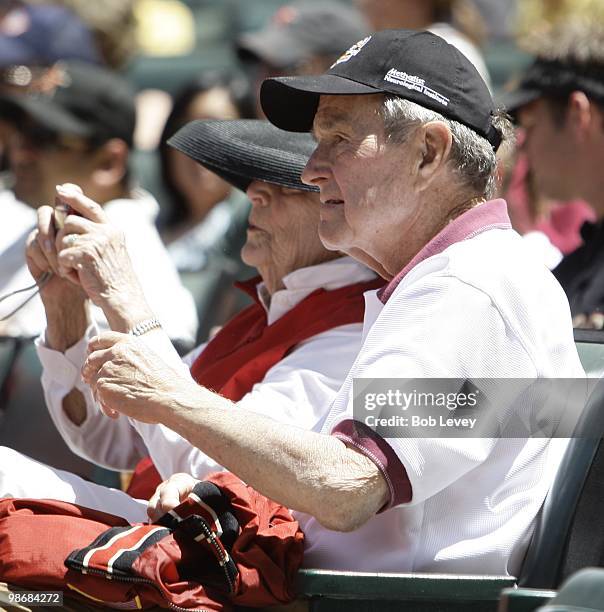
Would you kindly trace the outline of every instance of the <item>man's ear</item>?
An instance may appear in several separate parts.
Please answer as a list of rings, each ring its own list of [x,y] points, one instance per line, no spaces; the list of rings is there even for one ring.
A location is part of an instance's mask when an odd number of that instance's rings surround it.
[[[418,129],[419,147],[420,158],[417,165],[417,183],[420,190],[426,189],[443,168],[449,157],[452,145],[452,135],[448,126],[443,121],[433,121],[425,124]]]
[[[578,140],[582,141],[588,138],[593,128],[593,122],[596,118],[596,107],[582,91],[574,91],[569,95],[566,116],[566,123],[571,126],[575,135]]]
[[[95,153],[95,168],[92,174],[92,178],[93,182],[102,187],[107,188],[113,187],[120,184],[127,172],[128,165],[129,149],[124,140],[114,138],[103,144]]]

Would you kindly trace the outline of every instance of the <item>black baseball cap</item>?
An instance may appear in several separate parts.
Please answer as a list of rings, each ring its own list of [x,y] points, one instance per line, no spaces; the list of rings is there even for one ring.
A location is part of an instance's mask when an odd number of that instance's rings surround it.
[[[245,34],[239,39],[237,49],[239,58],[243,60],[259,59],[276,68],[288,68],[315,56],[334,58],[338,56],[352,44],[369,33],[369,28],[362,15],[358,10],[338,2],[320,2],[305,0],[283,6],[276,12],[271,23],[261,31]]]
[[[196,161],[221,177],[240,190],[245,191],[254,179],[304,191],[318,191],[317,187],[302,183],[300,176],[316,145],[309,134],[296,134],[278,129],[265,120],[197,120],[187,124],[168,140],[168,144]]]
[[[325,74],[314,76],[280,77],[264,80],[261,90],[261,105],[268,119],[276,126],[289,131],[307,131],[311,129],[321,95],[360,95],[386,93],[407,99],[467,126],[486,139],[496,151],[503,137],[491,122],[496,109],[488,88],[472,63],[456,48],[440,37],[427,31],[397,30],[383,30],[366,37],[347,50]]]
[[[515,88],[502,96],[502,103],[508,112],[513,113],[532,101],[544,96],[555,97],[567,96],[574,91],[582,91],[589,97],[601,103],[604,102],[604,63],[549,60],[538,58],[529,66]]]
[[[53,67],[53,86],[46,91],[28,94],[7,95],[0,97],[0,117],[9,120],[25,115],[41,126],[54,132],[77,136],[87,139],[102,142],[111,138],[120,138],[132,147],[136,116],[134,92],[123,78],[108,69],[82,62],[61,62]]]

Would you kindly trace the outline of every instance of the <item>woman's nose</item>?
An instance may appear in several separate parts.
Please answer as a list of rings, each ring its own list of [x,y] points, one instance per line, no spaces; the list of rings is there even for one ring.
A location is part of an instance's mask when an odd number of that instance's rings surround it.
[[[258,206],[263,207],[268,206],[270,202],[271,190],[271,186],[270,184],[255,180],[251,182],[246,191],[248,198],[254,207]]]

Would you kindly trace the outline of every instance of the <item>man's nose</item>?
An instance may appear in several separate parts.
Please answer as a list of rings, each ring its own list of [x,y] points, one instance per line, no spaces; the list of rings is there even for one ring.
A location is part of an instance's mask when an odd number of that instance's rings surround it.
[[[320,187],[322,181],[323,181],[327,178],[326,165],[320,147],[317,147],[312,154],[307,163],[301,175],[302,182],[309,185]]]

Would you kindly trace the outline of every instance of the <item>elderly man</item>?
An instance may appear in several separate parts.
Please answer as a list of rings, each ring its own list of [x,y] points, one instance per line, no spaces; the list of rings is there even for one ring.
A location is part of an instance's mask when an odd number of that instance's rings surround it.
[[[583,199],[592,206],[596,214],[596,224],[585,224],[582,231],[585,244],[565,258],[553,272],[567,293],[576,325],[600,328],[604,327],[604,267],[604,230],[602,224],[604,217],[604,195],[602,169],[604,162],[604,29],[600,24],[566,23],[533,42],[537,58],[524,76],[518,88],[508,99],[508,106],[515,114],[526,133],[525,149],[537,188],[545,196],[562,200]]]
[[[561,288],[547,270],[527,257],[520,237],[511,229],[503,200],[487,201],[493,191],[496,149],[506,132],[505,120],[496,114],[488,89],[470,62],[442,39],[428,32],[392,31],[378,32],[351,47],[324,76],[272,79],[263,84],[263,109],[274,124],[294,131],[314,130],[318,145],[303,174],[304,181],[319,186],[322,200],[320,234],[324,243],[368,263],[390,282],[383,291],[367,293],[362,348],[331,408],[314,433],[287,426],[258,415],[234,413],[231,403],[205,388],[192,385],[125,334],[105,333],[92,340],[83,372],[109,415],[125,414],[145,422],[164,423],[261,492],[293,509],[306,535],[305,565],[312,567],[375,571],[438,571],[500,574],[517,572],[536,516],[561,459],[564,442],[518,435],[479,437],[415,437],[404,432],[384,437],[353,418],[353,379],[360,377],[457,378],[584,377],[574,345],[568,304]],[[162,484],[150,502],[151,515],[171,508],[192,488],[192,478],[181,474]]]

